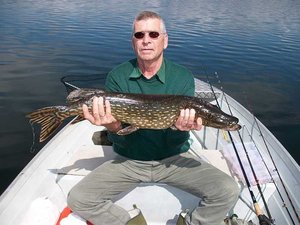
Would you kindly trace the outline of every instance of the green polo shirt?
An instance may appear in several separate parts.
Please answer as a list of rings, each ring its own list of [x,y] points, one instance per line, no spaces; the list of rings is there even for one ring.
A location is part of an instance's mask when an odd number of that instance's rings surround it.
[[[150,79],[145,78],[137,66],[137,59],[133,59],[118,66],[109,73],[106,80],[106,89],[110,91],[130,93],[157,94],[165,94],[186,95],[193,96],[195,88],[194,83],[194,79],[192,73],[184,67],[164,58],[164,60],[161,67],[155,76]],[[160,160],[187,151],[190,146],[188,142],[189,136],[189,132],[181,131],[175,131],[169,128],[164,130],[141,129],[128,135],[122,136],[113,133],[109,133],[109,138],[113,145],[114,151],[119,154],[128,158],[147,161],[152,160]]]

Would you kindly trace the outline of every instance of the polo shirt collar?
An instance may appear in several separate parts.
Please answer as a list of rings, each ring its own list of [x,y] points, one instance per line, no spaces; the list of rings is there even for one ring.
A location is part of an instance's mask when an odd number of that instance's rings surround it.
[[[159,70],[156,75],[157,75],[157,76],[162,83],[165,83],[165,60],[163,60],[162,64]],[[137,64],[137,59],[134,66],[134,67],[130,75],[128,76],[131,78],[138,78],[142,76],[142,72],[141,71],[138,67]]]

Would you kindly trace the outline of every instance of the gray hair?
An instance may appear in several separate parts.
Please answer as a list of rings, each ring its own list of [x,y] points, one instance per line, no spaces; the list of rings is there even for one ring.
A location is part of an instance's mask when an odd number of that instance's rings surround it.
[[[154,12],[150,11],[143,11],[139,13],[136,17],[133,24],[132,29],[134,32],[134,26],[135,22],[143,20],[152,19],[159,19],[161,23],[161,27],[160,27],[163,33],[167,33],[165,23],[161,16],[158,14]]]

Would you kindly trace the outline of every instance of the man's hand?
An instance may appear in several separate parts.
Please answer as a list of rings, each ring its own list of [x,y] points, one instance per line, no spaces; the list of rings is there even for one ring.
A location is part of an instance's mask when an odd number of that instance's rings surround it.
[[[178,130],[185,131],[196,130],[200,130],[202,127],[202,119],[199,117],[195,123],[194,119],[195,121],[195,110],[193,109],[182,109],[180,112],[180,114],[175,124],[175,125]]]
[[[111,107],[109,101],[107,100],[104,101],[103,97],[95,97],[93,98],[92,115],[89,111],[87,105],[84,104],[82,107],[84,118],[91,122],[92,124],[100,126],[104,126],[109,130],[115,132],[121,129],[121,122],[116,120],[111,113]]]

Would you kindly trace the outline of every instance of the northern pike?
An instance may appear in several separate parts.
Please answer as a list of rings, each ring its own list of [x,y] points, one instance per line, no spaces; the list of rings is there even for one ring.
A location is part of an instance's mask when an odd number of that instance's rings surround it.
[[[238,123],[238,118],[227,114],[214,105],[200,98],[180,95],[152,95],[128,93],[107,92],[99,89],[79,89],[71,92],[67,97],[67,106],[53,106],[41,108],[26,115],[30,120],[31,123],[37,123],[41,125],[40,142],[45,140],[60,126],[65,119],[74,116],[79,116],[75,122],[85,119],[83,117],[82,105],[86,104],[91,112],[93,96],[102,97],[110,102],[111,108],[111,114],[118,120],[129,125],[116,133],[119,135],[127,135],[139,129],[158,129],[175,128],[174,124],[179,116],[181,109],[191,108],[195,110],[195,121],[201,116],[203,126],[207,126],[230,131],[238,130],[242,127]]]

